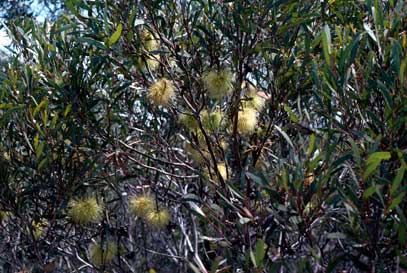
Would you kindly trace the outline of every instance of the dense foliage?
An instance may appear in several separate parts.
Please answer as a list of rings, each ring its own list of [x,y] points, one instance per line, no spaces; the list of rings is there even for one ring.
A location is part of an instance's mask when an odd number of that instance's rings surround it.
[[[65,11],[51,22],[39,23],[29,18],[6,24],[13,41],[13,53],[1,71],[0,116],[0,262],[4,272],[235,272],[398,272],[407,270],[406,229],[407,91],[406,56],[407,2],[394,0],[336,1],[257,0],[221,1],[203,0],[167,1],[105,0],[87,1],[67,0]]]

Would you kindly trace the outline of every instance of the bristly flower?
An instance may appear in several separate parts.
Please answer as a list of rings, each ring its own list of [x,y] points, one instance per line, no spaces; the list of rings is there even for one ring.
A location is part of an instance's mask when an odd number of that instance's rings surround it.
[[[250,94],[249,97],[250,100],[251,98],[251,101],[249,101],[248,106],[250,106],[257,110],[258,112],[262,111],[265,105],[265,99],[256,94]]]
[[[214,99],[220,99],[224,97],[229,94],[232,90],[232,75],[231,71],[226,69],[223,69],[218,71],[216,70],[212,70],[205,74],[203,78],[203,81],[206,88],[208,92],[209,97],[213,98]]]
[[[160,61],[159,63],[160,56],[158,55],[152,55],[150,56],[146,56],[145,58],[139,57],[137,60],[137,62],[136,66],[139,70],[143,72],[147,72],[149,70],[152,72],[156,70],[160,65]]]
[[[246,81],[242,83],[242,87],[243,89],[245,85],[246,86],[246,90],[244,98],[242,100],[242,104],[243,108],[253,108],[260,112],[264,109],[267,100],[270,99],[270,95],[268,95],[262,91],[258,91],[252,84]]]
[[[188,131],[192,131],[196,130],[199,126],[198,127],[198,122],[196,118],[193,116],[189,114],[181,114],[179,117],[179,121]]]
[[[157,229],[161,229],[165,227],[169,224],[171,217],[168,210],[169,209],[163,208],[162,209],[150,211],[146,216],[146,219],[145,219],[148,225],[152,227]]]
[[[144,48],[147,51],[153,51],[158,50],[159,46],[159,44],[157,40],[151,32],[146,29],[144,29],[140,34]]]
[[[69,203],[70,208],[68,214],[73,222],[80,225],[84,225],[92,223],[97,223],[102,219],[103,211],[103,206],[98,203],[95,197],[86,197],[86,198],[71,200]]]
[[[206,111],[208,110],[203,110],[200,115],[201,117],[202,124],[204,129],[206,130],[213,131],[211,130],[215,131],[218,129],[219,129],[222,117],[222,114],[220,110],[218,110],[211,112]]]
[[[238,116],[237,127],[238,131],[242,134],[248,134],[252,133],[255,129],[257,124],[257,114],[255,109],[251,108],[245,108],[241,111],[239,111]]]
[[[134,197],[131,198],[129,203],[130,211],[136,216],[141,217],[145,217],[147,213],[154,210],[156,206],[156,204],[155,199],[150,196],[146,195],[142,196]]]
[[[105,264],[111,262],[117,254],[117,246],[114,242],[110,241],[109,242],[105,242],[102,246],[102,243],[93,243],[90,247],[90,256],[91,260],[96,266],[100,266]]]
[[[174,97],[175,94],[174,87],[173,83],[169,80],[165,78],[162,78],[156,82],[152,85],[150,87],[148,90],[149,92],[148,96],[153,103],[157,105],[161,105],[165,106],[169,104],[170,100]]]

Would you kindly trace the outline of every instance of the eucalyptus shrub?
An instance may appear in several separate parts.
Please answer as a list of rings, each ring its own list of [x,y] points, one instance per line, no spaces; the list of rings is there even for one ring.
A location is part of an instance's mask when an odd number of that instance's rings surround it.
[[[338,272],[397,272],[407,269],[406,244],[406,162],[407,158],[406,3],[402,1],[213,1],[209,0],[167,1],[106,0],[88,1],[67,0],[65,12],[51,22],[40,23],[28,18],[19,23],[8,23],[8,30],[13,40],[13,54],[2,69],[0,103],[0,239],[0,262],[5,272]]]

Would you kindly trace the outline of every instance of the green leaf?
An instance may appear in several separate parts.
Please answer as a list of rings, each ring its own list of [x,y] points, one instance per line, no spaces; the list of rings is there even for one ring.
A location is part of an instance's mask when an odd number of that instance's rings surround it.
[[[15,104],[11,103],[1,103],[0,105],[0,109],[7,109],[15,107]]]
[[[392,96],[389,91],[388,89],[381,81],[377,80],[377,84],[379,88],[379,89],[383,95],[388,106],[388,107],[393,108],[394,106],[393,99],[392,101]]]
[[[38,104],[34,110],[32,115],[33,115],[34,118],[36,115],[41,109],[42,108],[45,106],[46,106],[47,102],[47,99],[43,99],[45,100],[42,100],[40,104]]]
[[[406,228],[405,224],[401,223],[398,226],[398,240],[401,246],[405,246],[406,242]]]
[[[120,22],[119,25],[117,27],[116,31],[112,34],[110,38],[109,37],[108,46],[110,47],[117,42],[121,35],[122,31],[122,25]]]
[[[266,248],[266,246],[264,240],[260,239],[258,241],[257,239],[255,250],[255,265],[258,267],[262,267],[264,258],[266,253],[265,254]]]
[[[53,118],[51,122],[51,126],[49,127],[52,129],[54,129],[58,121],[59,117],[58,113],[56,113]]]
[[[330,57],[331,51],[331,38],[330,29],[328,25],[325,25],[323,29],[322,35],[323,51],[325,60],[329,67],[331,65],[331,61]]]
[[[41,156],[42,155],[45,144],[45,142],[43,141],[41,141],[36,148],[36,159],[38,160]]]
[[[283,104],[285,105],[283,106],[285,111],[286,111],[289,116],[291,121],[293,121],[293,122],[298,124],[299,122],[298,118],[297,117],[292,110],[287,104]]]
[[[70,104],[66,106],[68,107],[65,108],[64,114],[64,117],[68,117],[67,116],[71,111],[72,105]]]
[[[383,160],[388,160],[392,157],[391,156],[390,152],[376,152],[369,155],[367,160],[366,163],[366,167],[363,178],[366,179],[374,172]]]
[[[79,16],[79,15],[75,7],[76,1],[72,0],[66,0],[66,2],[65,3],[68,10],[77,17]]]
[[[396,176],[393,181],[392,184],[390,193],[391,193],[392,196],[394,194],[401,183],[402,180],[404,176],[405,170],[407,168],[401,166],[397,172]]]
[[[391,153],[389,152],[376,152],[369,155],[366,163],[369,164],[373,163],[377,161],[388,160],[391,158]]]
[[[373,16],[374,14],[374,19],[376,26],[377,29],[378,27],[379,25],[381,29],[382,28],[384,27],[383,15],[380,3],[379,4],[379,0],[374,0],[374,11]]]
[[[380,165],[381,161],[375,161],[375,162],[368,164],[366,169],[365,170],[363,178],[366,179],[376,170],[379,165]]]
[[[77,40],[78,42],[83,43],[87,43],[101,49],[107,49],[107,48],[103,43],[92,38],[86,37],[79,37]]]
[[[393,199],[388,209],[390,211],[392,210],[402,202],[405,194],[405,192],[401,192],[397,197]]]
[[[315,138],[315,134],[311,134],[309,141],[309,144],[307,152],[308,157],[310,157],[313,151],[314,151],[316,136]]]
[[[358,145],[356,144],[354,140],[350,138],[349,141],[351,143],[352,149],[352,153],[353,157],[357,164],[361,164],[361,157]]]
[[[375,193],[376,189],[376,185],[374,185],[365,190],[365,192],[363,194],[363,199],[367,199]]]
[[[44,167],[48,160],[46,157],[42,160],[41,161],[38,165],[37,169],[40,170]]]

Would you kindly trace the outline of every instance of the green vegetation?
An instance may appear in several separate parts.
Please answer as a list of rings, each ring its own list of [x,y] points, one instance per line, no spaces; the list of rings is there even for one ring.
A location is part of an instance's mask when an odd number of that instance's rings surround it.
[[[50,22],[39,23],[33,18],[8,19],[6,25],[13,42],[12,51],[0,74],[0,272],[219,272],[402,272],[407,269],[406,231],[407,91],[407,2],[394,0],[346,1],[247,0],[227,1],[197,0],[100,0],[90,1],[68,0],[62,1],[60,13]]]

